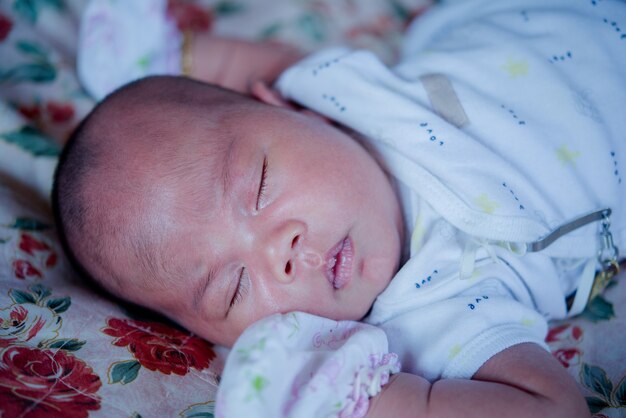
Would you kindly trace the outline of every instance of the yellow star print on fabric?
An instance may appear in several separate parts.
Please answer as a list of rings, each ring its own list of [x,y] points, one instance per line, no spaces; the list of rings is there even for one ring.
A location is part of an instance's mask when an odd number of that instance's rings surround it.
[[[450,348],[449,355],[449,359],[453,359],[455,357],[460,353],[462,349],[461,345],[457,344]]]
[[[482,272],[480,268],[476,268],[475,266],[475,268],[468,280],[471,282],[475,281],[475,280],[481,276]]]
[[[421,216],[421,212],[417,218],[413,232],[411,238],[411,245],[410,243],[412,253],[418,251],[421,246],[422,239],[426,231],[422,223]]]
[[[487,194],[483,193],[475,199],[475,203],[486,213],[491,214],[500,206],[496,201],[491,200]]]
[[[515,78],[528,75],[529,66],[528,62],[524,60],[515,61],[509,57],[506,63],[500,67],[509,74],[510,78]]]
[[[573,151],[569,149],[565,144],[560,147],[556,149],[556,155],[559,161],[560,161],[565,165],[570,165],[575,166],[576,161],[574,160],[579,157],[580,157],[581,153],[577,151]]]
[[[534,319],[526,318],[522,318],[520,322],[521,324],[522,325],[526,327],[532,327],[535,323],[536,322]]]

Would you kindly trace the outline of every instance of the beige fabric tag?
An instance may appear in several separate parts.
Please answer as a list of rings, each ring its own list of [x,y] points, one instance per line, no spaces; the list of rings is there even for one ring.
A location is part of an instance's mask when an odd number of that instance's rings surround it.
[[[459,99],[449,79],[444,74],[427,74],[419,77],[426,91],[433,109],[443,119],[459,128],[469,124],[469,120]]]

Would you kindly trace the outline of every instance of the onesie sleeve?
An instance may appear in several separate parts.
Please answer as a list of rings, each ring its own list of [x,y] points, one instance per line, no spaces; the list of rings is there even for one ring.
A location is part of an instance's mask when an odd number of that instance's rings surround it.
[[[396,355],[388,352],[388,345],[385,333],[377,327],[353,321],[335,321],[299,312],[270,316],[254,324],[243,333],[229,353],[218,391],[216,410],[216,416],[221,418],[238,417],[363,417],[367,413],[370,397],[377,395],[392,373],[399,373],[400,366]]]
[[[83,86],[96,100],[100,100],[117,88],[136,79],[149,75],[166,74],[177,74],[181,73],[180,52],[182,37],[175,24],[167,15],[167,0],[135,0],[128,2],[123,1],[91,0],[85,9],[81,18],[77,59],[77,72]]]

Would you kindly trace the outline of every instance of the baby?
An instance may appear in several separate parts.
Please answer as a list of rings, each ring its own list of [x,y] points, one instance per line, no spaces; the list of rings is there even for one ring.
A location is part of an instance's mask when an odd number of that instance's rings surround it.
[[[54,191],[55,212],[72,259],[113,294],[163,313],[202,337],[232,349],[218,395],[218,415],[247,416],[481,416],[589,416],[575,383],[543,347],[547,319],[579,313],[590,295],[596,269],[615,270],[626,235],[623,182],[626,124],[619,112],[626,102],[624,37],[614,28],[626,20],[626,7],[618,2],[525,2],[469,2],[434,10],[410,28],[402,61],[391,70],[367,52],[330,49],[308,57],[287,69],[275,83],[280,95],[262,83],[251,83],[251,97],[182,77],[153,77],[134,82],[108,96],[78,128],[59,162]],[[403,373],[388,351],[399,355]],[[288,99],[316,112],[294,108]],[[236,82],[235,89],[246,90],[247,83]]]

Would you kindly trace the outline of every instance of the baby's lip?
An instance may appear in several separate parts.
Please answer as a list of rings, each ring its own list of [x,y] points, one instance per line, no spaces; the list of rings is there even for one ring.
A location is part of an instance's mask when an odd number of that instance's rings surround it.
[[[352,240],[349,236],[346,236],[329,250],[325,257],[324,272],[327,279],[334,289],[341,289],[351,280],[352,274],[352,268],[354,256],[354,246]]]

